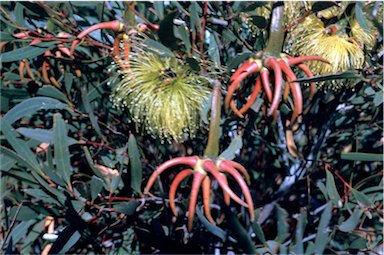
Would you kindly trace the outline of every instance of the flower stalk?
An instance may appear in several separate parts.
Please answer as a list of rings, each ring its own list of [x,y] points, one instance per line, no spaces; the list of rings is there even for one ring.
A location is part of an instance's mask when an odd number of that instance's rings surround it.
[[[280,55],[283,43],[284,37],[283,31],[284,13],[284,2],[280,1],[276,1],[273,6],[272,8],[273,8],[271,16],[270,31],[268,44],[266,48],[265,53],[273,57],[278,58],[280,57]]]
[[[208,141],[204,156],[210,158],[214,158],[218,156],[219,152],[219,134],[220,128],[221,106],[221,88],[220,83],[216,80],[215,79],[212,97],[211,111],[209,131]]]

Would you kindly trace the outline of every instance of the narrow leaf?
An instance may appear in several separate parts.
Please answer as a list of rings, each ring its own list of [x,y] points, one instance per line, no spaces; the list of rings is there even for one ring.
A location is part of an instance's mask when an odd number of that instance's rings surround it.
[[[54,144],[53,136],[55,131],[38,128],[33,128],[35,129],[22,127],[15,130],[17,131],[17,132],[29,138],[36,140],[40,142],[51,144]],[[80,142],[71,137],[67,137],[67,142],[69,147],[70,146],[74,144],[78,144]]]
[[[115,207],[114,206],[115,210],[127,215],[133,215],[136,211],[136,209],[139,204],[136,200],[133,199],[128,202],[123,202],[119,204]]]
[[[161,56],[170,57],[175,57],[175,56],[172,51],[171,51],[166,47],[162,44],[150,39],[145,39],[142,44],[144,47],[152,51],[152,52]]]
[[[160,20],[163,20],[164,16],[164,3],[161,1],[155,1],[153,4],[158,17],[159,17]]]
[[[16,162],[15,160],[9,157],[7,157],[2,154],[0,154],[0,169],[3,171],[7,171],[11,169],[14,165]]]
[[[46,221],[44,218],[43,220],[42,220],[34,225],[32,229],[27,236],[23,242],[23,244],[21,248],[21,254],[29,254],[31,246],[40,235],[43,229],[43,227]]]
[[[107,141],[103,134],[102,133],[99,125],[93,111],[93,108],[92,108],[87,96],[87,92],[85,88],[83,88],[82,91],[82,97],[85,109],[89,115],[91,122],[97,133],[104,141]]]
[[[51,193],[57,197],[63,199],[65,199],[66,198],[64,194],[60,191],[59,190],[52,187],[41,177],[38,175],[32,172],[32,174],[39,183],[46,189]],[[61,199],[60,201],[62,201]]]
[[[372,207],[374,205],[372,201],[363,193],[354,189],[352,189],[352,192],[357,201],[358,201],[364,205],[364,207]]]
[[[36,157],[32,151],[27,146],[24,141],[17,137],[17,133],[16,132],[12,130],[12,128],[4,119],[0,117],[0,124],[1,130],[3,134],[6,138],[12,147],[16,152],[16,153],[20,155],[18,158],[22,158],[23,160],[18,159],[17,161],[23,161],[22,165],[27,166],[32,166],[31,170],[35,171],[41,175],[43,175],[43,173],[39,165]],[[6,154],[5,155],[15,159],[15,155]],[[25,160],[29,164],[24,164]]]
[[[359,223],[360,218],[363,213],[363,210],[357,209],[355,209],[354,213],[344,222],[340,225],[339,230],[344,232],[348,232],[354,230]]]
[[[81,236],[80,232],[76,230],[63,247],[58,253],[59,254],[64,254],[72,247],[77,243]]]
[[[101,179],[107,184],[108,188],[110,188],[110,182],[106,180],[105,176],[101,173],[100,169],[94,166],[91,156],[87,147],[83,147],[84,153],[90,167],[96,175],[97,176]]]
[[[285,209],[282,208],[278,205],[276,205],[277,223],[277,228],[278,234],[277,239],[276,241],[281,244],[284,243],[285,239],[289,236],[288,231],[289,226],[286,220],[288,215],[288,214]]]
[[[11,35],[7,33],[3,32],[0,32],[0,43],[6,41],[11,41],[16,39]]]
[[[49,41],[51,42],[42,42],[31,45],[12,51],[1,54],[2,57],[1,60],[3,63],[19,61],[23,59],[31,59],[43,54],[47,51],[52,49],[55,48],[58,42],[54,41]]]
[[[50,85],[44,85],[43,87],[39,89],[36,95],[44,96],[58,99],[67,103],[70,104],[70,102],[68,99],[61,91],[54,87]]]
[[[92,176],[91,183],[90,182],[91,196],[93,202],[96,199],[98,195],[101,191],[103,187],[103,180],[95,176]]]
[[[239,135],[234,139],[232,140],[228,148],[219,155],[219,157],[225,158],[227,160],[233,160],[235,157],[235,152],[240,149],[241,149],[243,145],[242,140],[242,139],[241,135]]]
[[[54,151],[54,155],[57,169],[63,179],[70,188],[71,186],[71,182],[70,178],[71,178],[70,156],[68,147],[67,136],[67,132],[64,121],[60,113],[58,113],[53,116],[54,122],[53,129]]]
[[[31,220],[27,221],[24,221],[22,222],[14,228],[8,237],[6,241],[5,239],[4,242],[11,239],[12,238],[14,244],[17,244],[22,237],[28,233],[28,229],[32,224],[36,223],[36,220]]]
[[[307,223],[307,213],[306,209],[302,208],[299,210],[301,211],[298,222],[296,228],[296,254],[304,254],[304,248],[303,239]]]
[[[342,202],[336,187],[333,175],[330,171],[326,170],[326,186],[328,193],[330,199],[333,199],[333,203],[340,208],[342,207]]]
[[[243,52],[238,54],[237,54],[235,58],[232,59],[228,66],[228,70],[230,71],[235,68],[239,66],[242,63],[251,57],[254,54],[251,52]]]
[[[353,153],[342,153],[341,155],[341,159],[347,160],[351,160],[353,161],[357,160],[364,161],[383,161],[383,154],[365,153],[355,152],[351,152]]]
[[[55,99],[44,97],[34,97],[36,98],[31,98],[24,101],[20,103],[14,107],[4,115],[3,119],[9,123],[10,124],[14,123],[17,120],[29,114],[31,114],[43,109],[63,109],[69,107],[67,104],[62,103],[59,101]]]
[[[68,72],[65,72],[65,86],[66,92],[69,96],[72,86],[74,77],[72,73]]]
[[[311,12],[312,13],[318,12],[320,11],[328,8],[334,6],[340,7],[340,5],[334,1],[318,1],[320,2],[315,2],[312,7]]]
[[[326,232],[326,229],[329,223],[332,216],[332,209],[333,205],[332,203],[328,203],[321,217],[316,236],[315,241],[315,254],[323,254],[325,248],[328,242],[328,232]]]
[[[184,43],[184,45],[186,49],[187,53],[190,53],[192,48],[191,49],[191,44],[189,35],[189,31],[187,30],[186,26],[182,25],[176,28],[176,29],[181,38]]]
[[[369,26],[368,21],[366,18],[364,13],[363,12],[362,8],[365,3],[363,2],[357,1],[355,6],[355,10],[356,18],[359,24],[367,33],[371,33],[371,30]]]
[[[128,145],[128,150],[130,162],[129,161],[130,166],[131,180],[130,186],[136,193],[141,194],[142,171],[142,167],[140,159],[140,154],[138,150],[136,140],[133,134],[131,134],[129,138]]]
[[[15,15],[16,23],[18,26],[26,28],[27,27],[25,21],[24,15],[24,11],[25,7],[22,4],[18,3],[17,3],[14,10]]]
[[[361,78],[361,75],[357,74],[352,71],[346,71],[348,72],[331,74],[324,75],[320,75],[318,76],[301,78],[296,80],[289,81],[288,83],[296,82],[300,83],[304,83],[317,82],[329,80],[340,79],[359,78]]]
[[[320,189],[324,196],[327,202],[329,200],[327,188],[325,187],[324,183],[320,182],[318,184],[318,188]]]

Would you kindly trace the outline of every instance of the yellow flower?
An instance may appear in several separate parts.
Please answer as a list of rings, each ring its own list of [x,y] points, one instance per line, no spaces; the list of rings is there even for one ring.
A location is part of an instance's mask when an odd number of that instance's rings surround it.
[[[163,57],[138,49],[138,53],[131,52],[129,56],[129,68],[120,70],[125,74],[122,80],[115,88],[114,93],[110,96],[116,105],[122,105],[129,109],[131,119],[139,126],[141,126],[146,130],[154,137],[159,137],[162,143],[166,139],[169,143],[173,140],[180,141],[184,140],[187,132],[192,138],[195,132],[200,126],[200,105],[209,93],[209,78],[198,75],[186,64],[175,58],[167,57]]]

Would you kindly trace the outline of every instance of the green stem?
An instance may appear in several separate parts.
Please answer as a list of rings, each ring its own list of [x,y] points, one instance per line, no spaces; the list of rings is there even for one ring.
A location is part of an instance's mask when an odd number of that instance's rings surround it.
[[[219,154],[219,141],[221,109],[221,84],[216,80],[214,85],[212,97],[211,111],[208,142],[204,155],[204,156],[210,158],[214,158],[218,156]]]
[[[278,58],[280,57],[280,55],[282,48],[284,36],[283,32],[284,10],[284,3],[282,2],[274,2],[274,6],[272,11],[271,18],[270,31],[268,45],[267,45],[265,53],[273,57]]]

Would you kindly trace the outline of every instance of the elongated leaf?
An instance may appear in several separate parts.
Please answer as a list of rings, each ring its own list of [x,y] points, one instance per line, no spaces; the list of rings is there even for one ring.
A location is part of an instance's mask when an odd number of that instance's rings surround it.
[[[348,232],[351,231],[356,228],[356,227],[359,223],[360,218],[363,213],[363,210],[357,209],[356,209],[352,215],[344,222],[340,225],[339,230],[344,232]]]
[[[144,47],[152,51],[152,52],[161,56],[170,57],[175,57],[175,55],[166,47],[162,44],[150,39],[145,39],[142,44]]]
[[[16,153],[20,155],[19,158],[25,159],[21,161],[25,161],[29,163],[28,164],[24,164],[24,166],[32,166],[31,170],[35,171],[41,175],[43,175],[43,173],[39,165],[36,157],[32,151],[26,146],[25,142],[17,137],[17,133],[16,132],[12,130],[12,128],[4,119],[0,117],[0,126],[4,136],[5,136],[12,147],[16,152]],[[16,158],[12,155],[8,155],[4,154],[14,159]],[[20,162],[20,160],[16,160],[18,161]]]
[[[253,230],[256,235],[256,236],[264,245],[266,244],[265,237],[264,233],[260,225],[257,221],[256,219],[252,224],[252,226]]]
[[[69,104],[70,104],[70,102],[66,96],[60,91],[56,88],[50,85],[45,85],[40,89],[38,90],[37,95],[45,96],[55,98],[65,102]]]
[[[236,57],[232,59],[228,66],[228,70],[230,71],[235,68],[237,67],[252,56],[254,54],[251,52],[243,52],[241,53],[236,55]]]
[[[106,178],[101,172],[99,168],[95,167],[92,161],[92,160],[91,156],[87,147],[83,147],[84,153],[89,165],[93,171],[97,176],[98,177],[104,181],[108,187],[109,190],[110,188],[110,183]]]
[[[358,201],[364,205],[364,207],[371,207],[373,206],[373,202],[363,193],[354,189],[352,189],[352,192],[357,201]]]
[[[8,237],[7,240],[9,240],[12,238],[14,244],[18,243],[21,238],[25,235],[27,234],[28,229],[32,224],[36,223],[36,220],[30,220],[28,221],[24,221],[22,222],[14,228]]]
[[[88,113],[92,124],[95,129],[95,130],[100,137],[106,141],[107,141],[103,134],[102,133],[99,125],[95,116],[92,108],[89,101],[87,96],[87,92],[85,88],[83,88],[82,93],[82,97],[85,109],[86,109],[87,113]]]
[[[184,25],[182,25],[178,27],[177,26],[176,30],[180,36],[186,48],[186,50],[189,54],[190,53],[192,48],[191,49],[191,44],[189,35],[189,31],[187,29]]]
[[[58,113],[53,116],[54,121],[53,130],[54,149],[55,153],[54,152],[56,167],[61,176],[68,186],[71,187],[71,182],[70,178],[71,178],[70,156],[68,147],[67,136],[67,132],[64,121],[62,118],[61,114]]]
[[[332,210],[333,204],[328,202],[327,206],[322,214],[318,228],[318,229],[315,240],[315,254],[323,254],[323,252],[328,242],[328,234],[326,231],[326,229],[329,223],[332,216]]]
[[[55,99],[44,97],[34,97],[36,98],[31,98],[24,101],[14,107],[3,116],[3,119],[9,123],[10,124],[14,123],[17,120],[29,114],[31,114],[43,109],[63,109],[69,107],[67,104],[62,103],[59,101]]]
[[[58,185],[63,186],[63,187],[67,185],[66,184],[62,178],[57,172],[53,166],[53,164],[50,166],[45,165],[47,164],[43,164],[43,170],[45,173],[51,180],[52,181]],[[47,150],[47,158],[49,157],[48,155],[52,153],[50,153],[48,152],[49,150],[50,152],[51,148],[49,145]]]
[[[76,230],[63,247],[58,253],[59,254],[64,254],[72,247],[77,243],[81,236],[80,232]]]
[[[383,161],[383,156],[382,154],[366,153],[355,152],[353,153],[342,153],[341,155],[341,159],[347,160],[351,160],[356,161],[354,160],[367,161]]]
[[[318,1],[320,2],[315,2],[313,6],[312,5],[311,13],[319,12],[320,11],[333,6],[337,6],[339,7],[341,6],[334,1]]]
[[[296,254],[304,254],[304,248],[303,239],[307,223],[307,211],[303,208],[301,208],[300,211],[301,211],[300,215],[296,228]]]
[[[23,242],[23,244],[21,248],[21,254],[29,254],[31,246],[34,242],[40,235],[41,231],[42,232],[44,224],[45,224],[45,219],[44,219],[35,224],[32,229],[29,233],[26,238]]]
[[[245,12],[252,11],[259,7],[266,5],[269,2],[265,1],[253,1],[249,2],[245,1],[242,1],[239,6],[238,9],[239,12]]]
[[[130,167],[131,181],[130,185],[131,187],[136,193],[141,194],[142,171],[142,167],[140,159],[140,154],[138,150],[136,140],[133,134],[131,134],[129,138],[128,146],[128,150],[130,162]]]
[[[16,162],[14,159],[7,157],[2,154],[0,156],[0,169],[3,171],[7,171],[11,169]]]
[[[197,34],[196,31],[196,26],[198,26],[198,31],[201,31],[202,27],[201,28],[201,24],[198,13],[198,9],[199,7],[197,2],[193,1],[190,6],[189,10],[190,14],[190,21],[191,25],[190,25],[192,29],[192,33],[195,35]]]
[[[252,20],[251,22],[259,28],[261,29],[266,28],[268,23],[267,22],[265,18],[261,16],[251,16]]]
[[[290,81],[288,83],[296,82],[303,83],[317,82],[329,80],[340,79],[359,78],[363,77],[362,76],[353,72],[354,71],[346,71],[348,72],[331,74],[324,75],[320,75],[318,76],[301,78],[296,80]]]
[[[2,56],[1,61],[4,63],[10,62],[19,61],[23,59],[31,59],[43,54],[47,51],[52,49],[55,48],[58,42],[54,41],[50,41],[52,42],[42,42],[31,45],[12,51],[4,53],[0,56]]]
[[[289,235],[288,232],[289,225],[288,224],[286,221],[288,214],[285,209],[281,208],[279,205],[276,205],[277,223],[278,236],[276,241],[281,244],[282,244]]]
[[[326,185],[328,193],[330,199],[333,199],[333,203],[340,208],[341,206],[342,208],[342,202],[336,187],[333,175],[330,171],[327,170],[326,173]]]
[[[235,157],[235,152],[240,149],[241,149],[243,145],[242,140],[242,139],[241,135],[239,135],[234,139],[232,140],[228,148],[218,156],[224,158],[228,160],[233,160]]]
[[[128,202],[123,202],[118,205],[115,207],[114,207],[116,211],[118,211],[127,215],[133,215],[136,211],[136,209],[139,204],[136,200],[133,199]]]
[[[22,205],[17,215],[16,220],[21,221],[28,221],[32,219],[35,219],[39,214],[35,211],[29,207]],[[11,216],[12,217],[14,216],[18,208],[18,206],[13,206],[15,207],[12,207],[9,213]]]
[[[97,198],[98,195],[101,191],[103,187],[103,180],[95,176],[92,176],[91,183],[90,182],[91,195],[92,201]]]
[[[11,41],[16,39],[11,35],[7,33],[3,32],[0,32],[0,43],[6,41]]]
[[[161,1],[155,1],[153,4],[158,17],[159,17],[160,20],[163,20],[164,16],[164,3]]]
[[[33,128],[35,129],[22,127],[15,130],[19,133],[27,137],[38,141],[50,144],[54,144],[54,141],[53,136],[54,132],[55,131],[38,128]],[[79,143],[80,142],[74,139],[75,138],[68,137],[67,136],[67,140],[68,146]]]
[[[320,189],[324,196],[327,201],[329,200],[328,193],[328,192],[324,184],[325,183],[319,182],[318,185],[319,189]]]
[[[60,202],[63,202],[63,200],[61,200],[66,198],[64,194],[60,191],[59,190],[52,187],[40,176],[32,172],[32,174],[39,183],[46,189],[51,193],[57,197],[61,199],[57,200]]]
[[[25,21],[24,15],[24,11],[25,7],[22,4],[18,3],[17,3],[14,10],[15,14],[16,24],[21,27],[27,28]]]
[[[227,234],[225,231],[209,222],[197,206],[196,207],[196,213],[199,219],[206,229],[212,234],[220,238],[221,238],[222,241],[226,241],[227,239]],[[233,238],[229,237],[230,240],[236,242]]]
[[[367,33],[371,33],[371,30],[369,26],[368,21],[363,12],[362,8],[364,4],[364,2],[362,2],[358,1],[357,3],[356,1],[355,10],[356,18],[359,24]]]
[[[72,87],[74,77],[72,73],[68,72],[65,72],[65,88],[68,95],[69,95]]]

